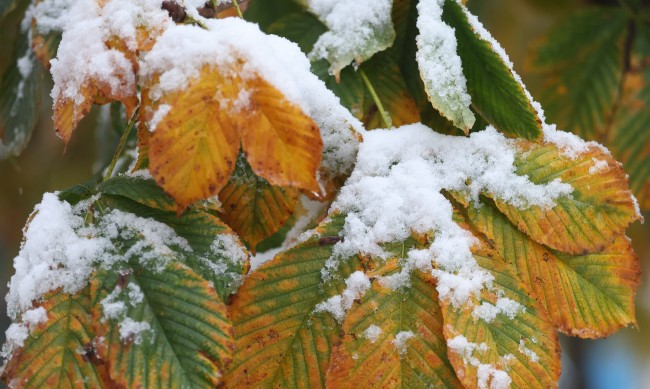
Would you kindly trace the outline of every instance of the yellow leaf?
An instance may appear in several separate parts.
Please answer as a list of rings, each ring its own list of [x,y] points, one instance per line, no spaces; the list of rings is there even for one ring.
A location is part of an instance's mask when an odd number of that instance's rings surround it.
[[[297,201],[299,192],[295,188],[274,186],[254,174],[244,158],[240,158],[237,163],[237,168],[227,184],[219,194],[219,198],[222,204],[221,214],[224,221],[239,235],[241,239],[249,244],[254,254],[258,243],[277,232],[287,221],[294,211]]]
[[[240,130],[243,149],[254,172],[276,186],[291,186],[317,193],[321,192],[315,174],[320,165],[323,146],[318,126],[296,106],[288,102],[279,90],[258,76],[247,84],[252,91],[249,108],[241,113]]]
[[[222,107],[216,91],[220,91],[222,96],[233,98],[237,97],[236,80],[227,80],[216,70],[204,67],[199,78],[193,80],[186,88],[163,97],[158,105],[169,104],[170,110],[160,121],[149,140],[149,158],[150,170],[157,183],[177,201],[180,212],[193,202],[213,196],[226,184],[235,167],[236,158],[239,151],[239,139],[236,128],[227,110]]]

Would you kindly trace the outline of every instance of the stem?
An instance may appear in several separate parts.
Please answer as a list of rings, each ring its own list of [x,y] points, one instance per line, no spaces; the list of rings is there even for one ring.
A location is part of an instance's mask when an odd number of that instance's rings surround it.
[[[116,164],[121,154],[127,139],[136,121],[138,114],[139,106],[135,111],[122,135],[119,141],[117,148],[110,164],[104,177],[103,182],[107,181],[111,177]]]
[[[368,89],[376,105],[381,117],[384,124],[387,128],[392,128],[392,121],[390,117],[385,110],[375,90],[370,81],[367,77],[364,71],[359,67],[359,73],[364,83]]]
[[[238,3],[238,0],[232,0],[232,2],[237,11],[238,15],[241,19],[243,19],[243,15]]]

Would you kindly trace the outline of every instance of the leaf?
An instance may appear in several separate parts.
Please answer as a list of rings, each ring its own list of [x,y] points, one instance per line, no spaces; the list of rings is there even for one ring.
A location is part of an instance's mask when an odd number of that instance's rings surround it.
[[[320,36],[327,31],[327,27],[320,22],[315,16],[305,11],[301,11],[288,14],[278,19],[268,26],[268,33],[277,35],[288,39],[298,44],[303,53],[308,53],[312,50],[313,46]]]
[[[442,319],[434,281],[431,276],[417,271],[411,275],[411,286],[405,291],[394,291],[381,286],[376,280],[372,287],[361,300],[353,305],[342,325],[343,337],[333,350],[327,375],[327,386],[334,388],[356,388],[361,384],[368,387],[462,387],[455,374],[447,356],[446,342],[442,334]],[[371,273],[379,275],[386,275],[398,271],[397,260],[392,260]],[[405,344],[396,344],[398,335]],[[411,334],[412,338],[407,338],[407,333]]]
[[[97,358],[94,352],[94,327],[102,327],[101,323],[93,321],[91,315],[92,306],[89,300],[89,287],[72,296],[60,290],[54,291],[44,297],[44,302],[38,305],[47,311],[47,321],[34,327],[21,348],[12,354],[4,372],[9,381],[9,386],[13,388],[25,388],[46,387],[57,388],[104,387],[111,384],[106,369],[101,360]]]
[[[122,176],[116,176],[98,185],[98,192],[109,195],[123,196],[148,207],[165,211],[175,211],[176,205],[173,199],[168,195],[152,180],[121,175]]]
[[[547,82],[542,98],[550,118],[562,127],[576,132],[584,137],[595,139],[598,134],[608,131],[608,124],[614,109],[614,102],[619,96],[619,87],[624,71],[623,54],[629,16],[622,8],[612,7],[593,7],[573,14],[553,30],[539,47],[532,62],[533,70],[546,76]]]
[[[494,46],[496,41],[492,42],[485,40],[478,32],[475,17],[468,12],[466,8],[454,0],[445,0],[443,8],[443,21],[455,29],[458,47],[458,54],[462,61],[463,71],[467,80],[467,89],[472,99],[472,108],[488,122],[500,131],[511,136],[533,139],[539,138],[541,134],[541,123],[531,102],[525,93],[525,89],[514,72],[500,55],[502,48]]]
[[[390,47],[395,39],[395,32],[391,18],[392,1],[380,0],[375,2],[372,10],[367,10],[367,14],[362,13],[357,10],[352,11],[358,15],[369,15],[359,20],[341,22],[341,16],[349,10],[350,4],[338,3],[324,6],[320,5],[310,6],[310,11],[314,12],[330,30],[320,36],[309,55],[314,59],[327,59],[330,64],[329,72],[338,79],[342,69],[354,61],[357,66],[370,58],[375,54]]]
[[[219,195],[223,210],[221,214],[224,220],[251,248],[254,253],[258,243],[277,232],[286,222],[292,214],[296,205],[299,192],[294,188],[273,186],[263,179],[255,175],[244,158],[240,157],[237,162],[237,166],[233,175]]]
[[[321,271],[332,254],[332,244],[326,240],[337,236],[342,227],[343,217],[337,214],[317,229],[317,234],[306,241],[281,254],[251,274],[237,294],[229,308],[235,329],[235,355],[232,367],[225,378],[226,386],[284,387],[297,385],[315,387],[323,387],[332,346],[339,337],[338,325],[329,313],[313,313],[317,305],[342,289],[343,282],[358,266],[358,261],[353,258],[343,261],[337,269],[333,269],[334,278],[329,284],[323,281]]]
[[[531,206],[523,210],[499,200],[495,201],[497,207],[516,227],[537,242],[565,253],[582,255],[601,251],[611,244],[615,238],[621,235],[629,224],[638,219],[635,207],[622,166],[605,151],[598,147],[590,146],[588,150],[572,159],[564,155],[557,147],[550,144],[539,145],[524,141],[519,141],[515,163],[517,175],[526,175],[534,184],[545,184],[559,178],[561,182],[569,184],[574,188],[570,195],[558,197],[555,207],[547,209],[537,206]]]
[[[640,83],[641,88],[635,85],[631,87],[630,96],[623,100],[622,107],[615,117],[615,121],[612,127],[613,133],[611,145],[612,151],[623,164],[630,177],[630,188],[638,199],[642,209],[650,211],[650,130],[650,113],[647,109],[648,102],[650,102],[650,72],[646,71]]]
[[[236,96],[236,88],[237,80],[230,81],[226,79],[216,70],[204,68],[200,77],[191,82],[187,87],[170,95],[164,96],[160,103],[169,105],[169,111],[159,123],[149,138],[149,164],[151,173],[159,185],[176,200],[180,212],[195,201],[213,196],[223,187],[234,170],[236,158],[239,151],[238,135],[234,123],[215,95],[215,91],[219,90],[225,98]]]
[[[17,60],[4,73],[0,82],[0,159],[19,155],[27,145],[37,122],[44,79],[44,71],[36,61],[29,45],[28,38],[28,31],[21,31],[14,50]]]
[[[424,0],[418,3],[418,12],[417,25],[419,33],[416,39],[417,46],[416,57],[420,75],[424,83],[425,90],[429,100],[434,108],[451,121],[467,135],[476,121],[474,114],[470,109],[471,98],[467,91],[465,78],[460,58],[457,53],[457,43],[454,33],[454,29],[442,21],[443,3],[435,0]]]
[[[634,316],[634,295],[639,284],[640,272],[638,260],[627,237],[620,236],[609,246],[600,252],[583,256],[572,256],[551,250],[535,242],[519,231],[489,203],[482,203],[477,206],[470,204],[467,210],[471,224],[486,237],[496,250],[517,273],[527,289],[532,292],[534,297],[545,306],[555,327],[560,331],[569,335],[587,338],[598,338],[610,335],[625,325],[636,323]]]
[[[239,129],[243,150],[251,167],[257,175],[278,186],[291,186],[317,193],[321,193],[315,174],[320,165],[323,145],[318,126],[296,106],[288,102],[279,90],[260,77],[256,77],[246,85],[252,90],[250,111],[244,113]]]
[[[442,311],[444,319],[443,329],[449,351],[449,357],[461,382],[467,387],[506,387],[505,383],[511,382],[513,387],[536,387],[543,388],[556,386],[560,373],[560,349],[558,337],[549,321],[547,314],[542,306],[526,295],[524,285],[506,266],[502,259],[493,251],[485,247],[477,247],[474,256],[480,266],[494,276],[493,286],[496,290],[483,290],[480,297],[467,303],[465,307],[455,307],[447,301],[442,301]],[[501,312],[490,322],[473,315],[474,308],[482,304],[498,305],[499,299],[509,299],[522,307],[511,317]]]
[[[205,67],[198,78],[191,81],[187,88],[167,94],[154,103],[149,100],[148,93],[144,93],[143,103],[145,107],[142,119],[156,127],[144,146],[148,148],[150,170],[157,183],[177,201],[179,213],[195,201],[212,197],[221,191],[234,171],[240,140],[247,159],[255,174],[278,186],[291,186],[320,194],[320,190],[316,177],[322,154],[322,142],[318,126],[296,106],[288,102],[280,92],[259,76],[243,81],[238,77],[224,77],[221,71]],[[163,117],[152,124],[152,119],[156,114]],[[150,85],[158,83],[154,77]]]
[[[108,367],[112,379],[119,385],[126,387],[149,387],[156,386],[208,388],[217,386],[221,381],[221,373],[232,356],[232,327],[228,319],[225,306],[219,299],[210,284],[189,269],[179,264],[170,264],[163,269],[150,269],[138,263],[138,257],[129,261],[130,265],[121,270],[99,273],[92,285],[95,306],[101,306],[100,301],[108,297],[113,291],[122,292],[126,309],[125,318],[107,320],[105,332],[98,334],[106,340],[99,344],[100,352]],[[133,288],[141,292],[141,302],[131,296]],[[147,323],[139,329],[140,323]]]

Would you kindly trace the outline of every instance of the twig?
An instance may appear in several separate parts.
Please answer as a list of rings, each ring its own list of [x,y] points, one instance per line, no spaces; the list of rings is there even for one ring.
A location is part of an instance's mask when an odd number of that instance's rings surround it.
[[[110,164],[104,177],[103,182],[107,181],[112,175],[113,171],[120,156],[123,150],[125,144],[138,116],[139,106],[135,111],[122,135],[119,141],[117,148]]]
[[[360,67],[358,70],[361,77],[364,83],[368,89],[379,112],[383,122],[387,129],[392,127],[392,121],[390,117],[385,110],[375,90],[370,81],[367,77],[364,71]]]

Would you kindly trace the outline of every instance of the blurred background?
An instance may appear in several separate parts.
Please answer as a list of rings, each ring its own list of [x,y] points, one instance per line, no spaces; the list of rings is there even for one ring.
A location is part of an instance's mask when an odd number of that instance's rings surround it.
[[[98,160],[105,160],[111,156],[101,155],[97,150],[106,149],[106,142],[115,142],[115,138],[93,128],[96,121],[97,109],[84,120],[67,147],[54,134],[51,117],[51,99],[44,95],[37,126],[26,150],[18,157],[0,161],[0,296],[7,293],[7,285],[13,272],[12,261],[19,251],[23,226],[34,205],[39,202],[43,193],[60,190],[91,178]],[[650,388],[650,256],[650,213],[644,216],[649,222],[643,225],[637,222],[628,231],[643,267],[642,284],[637,295],[637,310],[638,328],[628,328],[607,339],[594,341],[563,338],[563,371],[560,388]],[[539,0],[470,0],[468,6],[506,50],[533,95],[539,100],[547,81],[544,76],[531,72],[528,66],[535,44],[569,14],[589,5],[610,5],[617,1]],[[0,342],[4,342],[4,330],[11,324],[6,316],[5,301],[0,298]],[[7,68],[6,57],[0,55],[0,72]],[[9,50],[6,43],[0,40],[0,53]],[[554,117],[549,117],[549,122],[555,122]]]

